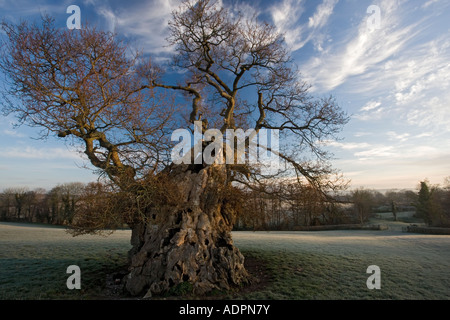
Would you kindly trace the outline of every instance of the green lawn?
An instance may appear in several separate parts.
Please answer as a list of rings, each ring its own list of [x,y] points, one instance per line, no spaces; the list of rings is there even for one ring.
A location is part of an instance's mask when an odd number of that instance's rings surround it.
[[[88,236],[73,237],[65,232],[63,228],[47,227],[33,227],[33,225],[0,223],[0,299],[94,299],[102,295],[107,274],[112,271],[119,269],[126,264],[126,254],[130,247],[129,240],[129,232],[119,231],[110,237]],[[65,273],[69,265],[78,265],[81,270],[81,290],[68,290],[66,284],[67,279],[71,274]]]
[[[248,258],[259,262],[271,279],[265,286],[255,291],[225,297],[249,299],[444,299],[450,299],[450,236],[429,235],[402,233],[400,224],[396,222],[391,229],[384,231],[354,230],[350,231],[290,232],[233,232],[235,243]],[[101,299],[104,295],[107,274],[120,269],[125,265],[130,235],[130,231],[118,231],[108,237],[92,236],[71,237],[64,229],[38,226],[0,223],[0,299]],[[77,264],[81,270],[82,290],[68,290],[65,281],[70,275],[66,273],[67,266]],[[366,272],[368,265],[378,265],[381,270],[381,290],[369,290],[365,283],[369,276]]]

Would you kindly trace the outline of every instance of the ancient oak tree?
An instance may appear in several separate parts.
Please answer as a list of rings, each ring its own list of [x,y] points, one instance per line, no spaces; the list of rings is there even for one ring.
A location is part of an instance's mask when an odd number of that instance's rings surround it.
[[[264,185],[263,181],[275,177],[265,175],[260,165],[245,163],[208,163],[195,161],[190,164],[171,164],[171,134],[175,128],[187,128],[196,121],[201,121],[202,129],[215,128],[225,135],[228,129],[253,130],[254,135],[263,130],[280,130],[280,148],[276,150],[266,147],[283,165],[277,176],[290,176],[310,185],[324,197],[337,186],[330,178],[333,171],[327,162],[328,156],[321,148],[321,141],[334,137],[348,119],[332,98],[313,98],[308,91],[308,85],[302,81],[290,57],[283,38],[270,24],[230,12],[218,3],[206,0],[183,2],[178,10],[174,11],[169,26],[169,43],[175,51],[171,65],[156,65],[147,57],[132,52],[131,46],[116,35],[87,26],[77,30],[55,27],[52,18],[44,18],[42,25],[2,23],[6,40],[2,45],[1,67],[8,80],[3,102],[4,112],[15,114],[22,123],[41,128],[43,136],[54,135],[79,147],[91,164],[112,183],[109,187],[93,188],[86,199],[96,199],[96,204],[83,203],[84,213],[73,221],[79,232],[88,232],[125,223],[132,229],[129,272],[125,287],[132,295],[159,294],[188,282],[197,295],[216,289],[227,289],[247,283],[250,277],[244,267],[244,258],[232,241],[231,232],[239,207],[239,187],[252,188]],[[169,72],[182,69],[174,81]],[[206,148],[212,141],[204,140],[201,147]]]

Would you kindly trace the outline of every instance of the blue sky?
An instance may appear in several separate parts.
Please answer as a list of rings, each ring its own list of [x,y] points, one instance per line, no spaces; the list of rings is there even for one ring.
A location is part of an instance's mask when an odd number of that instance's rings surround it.
[[[432,184],[441,184],[450,173],[450,0],[411,1],[391,0],[325,0],[235,1],[223,0],[223,5],[248,15],[255,15],[274,24],[279,31],[285,34],[287,43],[304,79],[312,85],[311,92],[318,96],[333,95],[351,118],[341,134],[342,140],[329,142],[326,147],[336,156],[331,164],[343,172],[345,177],[351,179],[351,186],[382,189],[397,188],[413,188],[426,177]],[[41,13],[47,12],[56,18],[62,28],[70,14],[65,12],[69,5],[78,5],[81,9],[82,21],[130,37],[158,61],[165,61],[172,50],[165,41],[170,12],[177,7],[178,1],[155,0],[141,1],[104,1],[96,0],[74,1],[40,1],[22,0],[12,1],[0,0],[0,16],[10,21],[25,19],[38,20]],[[50,188],[59,183],[78,181],[84,182],[96,180],[96,175],[83,167],[88,162],[69,146],[52,137],[45,141],[31,139],[37,136],[35,129],[25,127],[13,128],[14,117],[0,117],[0,190],[12,186],[21,186]],[[373,28],[374,12],[366,10],[372,5],[379,7],[380,24]]]

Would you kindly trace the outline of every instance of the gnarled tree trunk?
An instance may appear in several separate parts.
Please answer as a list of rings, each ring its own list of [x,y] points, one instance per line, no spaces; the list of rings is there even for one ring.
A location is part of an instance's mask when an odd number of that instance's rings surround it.
[[[215,288],[228,290],[234,286],[248,282],[248,275],[244,267],[244,258],[237,248],[233,245],[231,231],[235,218],[235,213],[224,197],[227,183],[226,169],[224,165],[211,165],[196,171],[193,166],[181,165],[175,165],[167,177],[174,181],[179,188],[180,198],[178,207],[159,208],[152,211],[147,222],[138,224],[133,227],[131,242],[133,246],[130,252],[130,272],[126,278],[126,289],[133,295],[147,294],[146,296],[167,292],[171,288],[185,282],[190,282],[194,294],[204,294]]]

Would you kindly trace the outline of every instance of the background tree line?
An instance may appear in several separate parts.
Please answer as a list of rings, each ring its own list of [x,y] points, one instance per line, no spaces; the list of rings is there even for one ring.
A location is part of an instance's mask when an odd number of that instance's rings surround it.
[[[417,196],[416,205],[416,215],[424,220],[427,225],[441,227],[450,227],[450,177],[447,177],[443,187],[434,185],[430,185],[428,181],[424,181],[420,182],[420,188]]]
[[[334,197],[337,201],[331,202],[325,200],[310,185],[289,181],[274,182],[269,186],[270,190],[253,188],[240,189],[235,196],[235,204],[240,207],[234,230],[294,230],[298,227],[310,226],[364,223],[379,213],[392,212],[392,220],[398,220],[398,212],[415,211],[415,217],[422,219],[428,225],[450,227],[450,176],[442,186],[431,185],[427,180],[420,182],[418,191],[408,190],[389,190],[383,193],[377,190],[361,188],[346,192]],[[77,182],[56,185],[49,192],[42,188],[31,190],[25,187],[5,189],[0,195],[0,220],[42,223],[58,225],[70,225],[88,220],[109,205],[119,209],[118,205],[111,205],[111,195],[116,192],[109,185],[98,182],[85,184]],[[117,219],[117,225],[123,223]]]
[[[416,191],[410,190],[390,190],[383,192],[377,190],[362,188],[346,191],[334,196],[335,201],[331,202],[324,199],[309,186],[297,183],[283,182],[272,185],[271,193],[264,190],[252,190],[244,191],[246,200],[242,204],[243,209],[238,217],[235,228],[247,230],[294,230],[299,227],[305,227],[323,225],[356,224],[363,224],[368,222],[370,218],[374,217],[381,213],[391,212],[393,221],[399,221],[398,212],[415,212],[414,217],[423,220],[428,226],[450,227],[450,178],[446,178],[444,186],[432,185],[427,181],[421,181]]]
[[[58,225],[71,225],[75,215],[80,206],[80,202],[87,192],[92,186],[92,184],[85,184],[77,182],[60,184],[48,191],[42,188],[31,190],[27,187],[7,188],[0,195],[0,217],[1,221],[12,221],[31,222]]]

